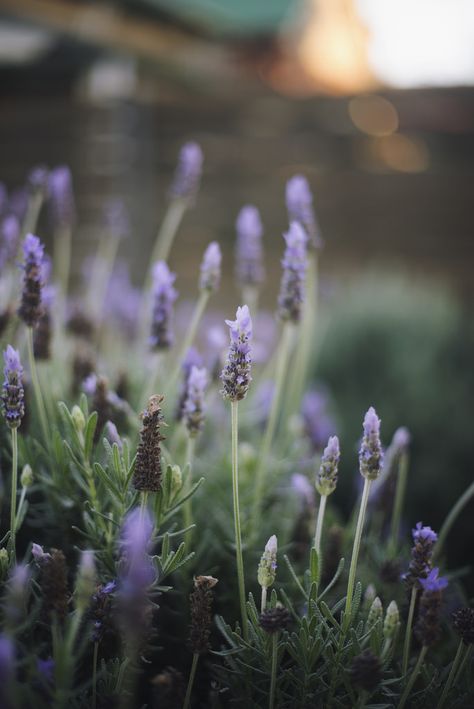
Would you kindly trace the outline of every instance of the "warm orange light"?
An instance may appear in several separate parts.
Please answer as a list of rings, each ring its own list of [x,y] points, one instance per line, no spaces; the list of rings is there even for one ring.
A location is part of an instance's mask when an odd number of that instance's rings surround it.
[[[349,114],[355,126],[361,131],[369,135],[378,136],[384,136],[393,134],[398,129],[399,123],[398,114],[394,105],[388,100],[375,94],[355,97],[350,100],[348,107]]]

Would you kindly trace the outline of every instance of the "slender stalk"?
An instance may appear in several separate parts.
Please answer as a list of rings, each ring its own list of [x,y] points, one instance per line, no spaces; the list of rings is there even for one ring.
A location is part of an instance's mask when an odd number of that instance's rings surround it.
[[[403,452],[400,457],[397,480],[395,498],[391,523],[389,550],[390,554],[395,554],[398,546],[400,524],[405,494],[409,461],[409,457],[407,452]]]
[[[97,703],[97,672],[98,650],[98,642],[94,642],[93,659],[93,664],[92,687],[92,709],[96,709]]]
[[[242,303],[248,304],[249,310],[253,317],[256,317],[258,310],[258,304],[259,292],[257,287],[253,285],[247,285],[242,288]]]
[[[71,259],[71,249],[72,235],[70,226],[66,226],[55,229],[54,236],[54,249],[55,279],[59,282],[61,291],[62,309],[66,300],[69,283]]]
[[[468,661],[472,651],[473,646],[472,644],[467,646],[464,653],[464,657],[462,659],[459,667],[454,678],[453,684],[456,685],[458,682],[461,676]]]
[[[454,659],[446,682],[442,693],[436,709],[442,709],[451,688],[455,676],[457,671],[460,664],[463,653],[464,645],[462,639],[459,643],[456,654]]]
[[[351,612],[357,565],[363,528],[372,480],[365,478],[363,491],[360,506],[352,553],[351,563],[348,582],[345,609],[343,631],[347,632],[351,619]]]
[[[238,466],[238,401],[231,401],[232,428],[232,471],[233,501],[235,538],[237,571],[243,636],[246,641],[248,636],[247,621],[244,570],[242,550],[239,497]]]
[[[148,497],[148,491],[144,491],[141,493],[140,512],[140,519],[142,522],[146,512]]]
[[[409,610],[407,621],[405,637],[404,644],[402,664],[402,672],[405,676],[407,671],[410,651],[412,626],[413,622],[415,606],[416,602],[417,590],[416,586],[413,586],[411,594]]]
[[[357,705],[357,709],[363,709],[365,706],[369,695],[367,691],[362,691],[360,694]]]
[[[174,387],[179,377],[182,363],[189,348],[190,348],[194,341],[199,324],[204,313],[211,293],[209,290],[202,290],[200,294],[194,310],[193,315],[178,355],[175,362],[175,366],[168,381],[167,390],[171,391]]]
[[[433,558],[439,556],[448,535],[454,523],[461,512],[466,505],[474,495],[474,481],[460,497],[455,504],[447,516],[441,528],[434,551]]]
[[[275,377],[275,387],[268,419],[259,453],[259,460],[256,475],[255,491],[250,523],[250,537],[254,535],[258,526],[268,464],[268,457],[274,437],[279,417],[281,400],[283,390],[287,371],[293,336],[293,331],[291,323],[285,323],[280,340]]]
[[[167,260],[175,237],[182,220],[187,207],[187,200],[183,199],[173,199],[170,203],[166,212],[158,233],[152,253],[151,264],[155,263],[158,260]]]
[[[29,233],[33,233],[35,232],[39,216],[44,199],[42,191],[39,191],[38,193],[31,195],[28,201],[26,214],[22,225],[21,234],[22,239]]]
[[[26,496],[26,487],[22,487],[21,493],[20,496],[20,500],[17,508],[15,520],[15,532],[18,531],[19,525],[19,521],[23,507]]]
[[[187,479],[185,482],[185,488],[186,492],[189,492],[192,486],[193,469],[195,445],[195,437],[188,436],[186,455],[185,466],[189,466]],[[191,526],[193,522],[192,517],[192,499],[190,496],[185,502],[183,507],[184,523],[185,529]],[[190,539],[192,535],[192,529],[187,532],[188,539]]]
[[[270,709],[274,709],[275,704],[276,686],[277,667],[278,657],[278,631],[272,635],[272,651],[271,674],[269,702],[268,707]]]
[[[48,447],[50,442],[49,429],[45,407],[35,361],[33,346],[33,329],[30,327],[27,328],[27,346],[30,371],[37,407],[45,443]]]
[[[12,458],[11,492],[10,526],[10,536],[13,558],[16,558],[16,506],[17,490],[18,468],[18,447],[17,428],[11,428]]]
[[[93,264],[88,293],[88,303],[90,310],[94,313],[97,318],[101,318],[107,289],[116,259],[120,240],[116,235],[107,231],[101,236]]]
[[[262,586],[261,601],[261,613],[265,612],[267,601],[267,588],[266,586]]]
[[[189,709],[194,681],[197,667],[199,658],[199,654],[195,653],[194,652],[193,656],[191,668],[188,683],[184,702],[183,709]]]
[[[327,500],[327,495],[321,495],[316,527],[315,536],[313,545],[317,552],[319,558],[320,552],[320,548],[322,532],[323,524]]]
[[[411,675],[400,700],[398,705],[398,709],[403,709],[414,684],[418,675],[425,658],[428,648],[427,646],[423,646],[420,652],[418,659]]]
[[[306,293],[303,311],[302,319],[299,325],[299,335],[298,339],[299,345],[295,357],[295,365],[292,370],[288,386],[288,395],[289,405],[287,410],[290,416],[298,411],[301,400],[311,355],[314,350],[314,339],[318,315],[318,268],[317,255],[311,251],[308,255],[306,281]]]

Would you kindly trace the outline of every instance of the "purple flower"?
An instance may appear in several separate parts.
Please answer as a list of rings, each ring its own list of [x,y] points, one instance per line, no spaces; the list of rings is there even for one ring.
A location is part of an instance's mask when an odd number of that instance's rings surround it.
[[[381,471],[383,460],[383,453],[380,438],[380,421],[374,408],[370,407],[365,416],[363,424],[363,429],[364,433],[359,453],[359,467],[361,475],[370,480],[375,480],[379,475]]]
[[[307,261],[307,237],[299,222],[292,222],[288,231],[284,236],[286,243],[286,247],[282,263],[283,271],[278,302],[278,310],[280,318],[286,321],[299,322],[301,315],[302,304],[304,300],[304,285]]]
[[[75,207],[71,172],[67,166],[59,166],[52,170],[49,177],[49,193],[52,221],[55,229],[71,228],[75,220]]]
[[[196,348],[190,346],[185,355],[181,367],[183,380],[179,394],[175,417],[177,421],[181,421],[184,416],[184,407],[188,394],[188,380],[193,367],[203,367],[203,360]]]
[[[121,261],[117,263],[109,280],[106,296],[104,300],[104,319],[111,321],[128,337],[132,337],[136,331],[139,313],[142,302],[142,295],[140,290],[131,284],[129,269],[126,263]]]
[[[300,473],[294,473],[291,477],[291,488],[298,496],[304,504],[312,508],[314,504],[314,488],[306,476]]]
[[[200,146],[193,142],[187,142],[180,150],[178,162],[170,192],[171,198],[179,198],[193,201],[198,190],[202,171],[203,155]]]
[[[222,254],[218,242],[214,241],[207,246],[204,254],[200,269],[200,279],[199,286],[201,290],[207,290],[211,292],[217,291],[220,283]]]
[[[183,419],[188,432],[191,437],[196,437],[203,427],[204,423],[204,395],[208,380],[207,370],[204,367],[200,368],[193,365],[187,381],[187,393],[183,407]]]
[[[422,522],[418,522],[415,529],[412,530],[413,538],[415,544],[421,542],[428,543],[434,545],[438,538],[436,533],[428,526],[423,526]]]
[[[33,168],[30,172],[28,176],[28,184],[33,193],[45,193],[48,188],[48,180],[49,176],[47,167],[43,165],[40,165]]]
[[[4,369],[4,379],[2,393],[2,408],[7,424],[11,428],[16,428],[20,426],[22,418],[25,412],[24,405],[24,391],[22,379],[23,375],[23,369],[21,365],[19,353],[9,344],[3,354],[5,366]]]
[[[9,212],[15,215],[21,223],[26,215],[28,203],[28,197],[27,192],[25,188],[18,188],[11,193],[9,199],[8,208]]]
[[[1,702],[5,701],[5,704],[0,704],[3,706],[7,706],[7,700],[6,696],[7,684],[12,677],[14,673],[15,651],[13,641],[6,635],[2,634],[0,637],[0,698]]]
[[[105,229],[111,234],[118,239],[122,239],[126,237],[130,234],[130,223],[128,211],[122,199],[118,198],[110,198],[105,202],[103,216]]]
[[[411,441],[411,435],[409,431],[406,427],[399,427],[394,433],[391,445],[396,453],[400,453],[408,448]]]
[[[223,387],[221,392],[225,400],[238,401],[245,398],[251,381],[251,364],[250,345],[252,337],[252,322],[248,306],[245,305],[237,309],[235,321],[226,320],[230,333],[230,345],[227,357],[221,376]]]
[[[257,208],[248,204],[242,208],[237,218],[236,225],[237,236],[236,247],[236,273],[237,279],[241,285],[257,285],[264,280],[264,274],[262,240],[262,234],[263,230],[259,212]]]
[[[151,546],[154,525],[148,510],[135,507],[127,515],[123,524],[120,537],[121,565],[119,584],[122,595],[131,596],[142,593],[155,582],[156,575],[148,553]]]
[[[333,436],[329,438],[328,443],[323,452],[319,470],[316,481],[316,488],[320,495],[326,496],[334,492],[337,484],[338,476],[338,468],[340,456],[340,451],[339,440],[337,436]]]
[[[3,219],[1,223],[0,230],[1,243],[0,250],[0,268],[3,269],[6,263],[13,261],[17,253],[18,246],[18,242],[20,235],[20,225],[19,221],[15,215],[10,214]]]
[[[314,452],[321,451],[330,436],[334,434],[336,429],[335,423],[328,413],[328,398],[325,393],[317,390],[310,390],[303,396],[301,411],[304,427],[304,432],[311,442],[311,446]]]
[[[319,232],[319,228],[315,218],[312,202],[313,200],[310,188],[306,178],[302,175],[296,175],[287,182],[286,189],[286,203],[290,222],[295,221],[299,222],[305,230],[308,236],[311,245],[315,248],[321,247],[322,241]]]
[[[23,243],[24,265],[24,275],[22,295],[22,299],[18,313],[21,318],[29,327],[33,327],[37,324],[43,313],[42,300],[44,247],[39,238],[31,234],[27,234]]]
[[[34,558],[36,563],[40,563],[46,558],[51,558],[51,555],[49,553],[45,553],[43,547],[37,543],[33,543],[32,546],[32,554]]]
[[[54,676],[55,664],[54,659],[50,657],[51,658],[45,659],[37,658],[37,669],[38,673],[45,682],[49,684],[53,682]]]
[[[153,268],[153,297],[154,301],[152,319],[150,342],[152,349],[165,349],[170,347],[173,343],[173,335],[171,327],[173,304],[179,295],[173,285],[176,278],[176,275],[170,271],[167,265],[164,261],[158,261]]]
[[[446,588],[448,584],[447,578],[443,577],[439,577],[439,567],[433,567],[430,572],[426,578],[420,578],[420,585],[424,591],[433,592],[437,592],[442,590]]]
[[[113,422],[109,420],[105,425],[105,436],[111,445],[116,444],[121,452],[123,445],[116,426]]]

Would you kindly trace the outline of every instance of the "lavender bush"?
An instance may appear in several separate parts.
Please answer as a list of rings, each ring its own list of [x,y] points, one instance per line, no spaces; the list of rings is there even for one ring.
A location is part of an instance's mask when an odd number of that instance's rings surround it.
[[[102,244],[85,274],[84,292],[69,294],[70,245],[77,219],[71,174],[67,168],[35,168],[27,180],[28,201],[20,214],[4,190],[1,196],[1,333],[5,363],[2,399],[0,520],[0,707],[7,709],[37,708],[232,707],[278,708],[347,707],[473,707],[474,612],[465,598],[461,570],[451,569],[444,550],[447,536],[474,493],[472,484],[449,513],[438,534],[422,521],[406,519],[403,506],[411,484],[409,430],[386,431],[373,405],[360,413],[360,440],[343,440],[327,404],[327,392],[312,390],[308,365],[317,330],[317,250],[322,245],[308,181],[297,174],[286,187],[289,228],[283,229],[281,287],[275,298],[275,346],[271,351],[258,298],[265,274],[260,213],[255,206],[244,206],[238,217],[234,268],[244,301],[232,312],[221,313],[212,298],[221,286],[221,249],[211,241],[195,271],[199,294],[194,313],[182,332],[174,312],[179,297],[167,261],[171,249],[179,250],[179,225],[198,197],[204,155],[194,142],[182,149],[169,194],[169,202],[140,291],[132,285],[117,258],[120,241],[131,231],[122,203],[108,202]],[[337,500],[342,460],[359,469],[353,480],[354,513],[344,522]],[[54,248],[50,261],[36,227],[42,208],[49,207]],[[223,327],[207,326],[210,310]]]

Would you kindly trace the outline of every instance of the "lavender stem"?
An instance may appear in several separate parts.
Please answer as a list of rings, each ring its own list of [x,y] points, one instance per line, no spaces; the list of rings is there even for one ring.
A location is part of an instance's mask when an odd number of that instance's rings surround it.
[[[352,553],[351,563],[348,582],[343,627],[343,633],[347,632],[351,619],[351,614],[356,572],[361,540],[369,495],[372,482],[370,478],[364,477],[364,486],[360,506]]]
[[[474,481],[460,497],[455,504],[447,516],[442,526],[439,534],[437,543],[434,550],[433,559],[439,555],[452,526],[465,506],[474,495]]]
[[[425,658],[428,648],[427,646],[423,646],[421,650],[416,664],[410,677],[406,687],[399,702],[398,709],[402,709],[405,705],[409,695],[418,675]]]
[[[233,497],[234,520],[237,570],[242,623],[243,638],[247,641],[248,635],[244,572],[242,549],[239,497],[238,462],[238,400],[231,401],[232,429],[232,475]]]
[[[417,589],[416,585],[413,585],[411,593],[410,603],[405,635],[403,654],[402,665],[402,672],[404,676],[407,672],[409,656],[411,644],[411,637],[414,614],[417,593]]]
[[[320,500],[320,504],[318,512],[317,522],[314,541],[314,545],[313,545],[317,552],[319,558],[320,552],[320,548],[322,532],[323,524],[327,500],[327,495],[321,495]]]
[[[193,656],[191,668],[187,687],[186,694],[183,706],[183,709],[189,709],[194,681],[197,667],[199,659],[199,654],[194,652]]]
[[[194,460],[195,442],[195,438],[191,436],[188,436],[185,465],[188,466],[188,474],[186,482],[186,492],[190,491],[192,487],[192,481]],[[184,517],[184,525],[186,529],[193,524],[192,515],[192,500],[190,496],[185,502],[183,511]],[[192,529],[187,532],[188,539],[190,539],[192,535]]]
[[[18,445],[17,428],[11,428],[12,456],[12,466],[11,489],[11,499],[10,522],[11,547],[12,549],[13,558],[16,558],[16,505],[17,491],[18,469]]]
[[[395,498],[391,523],[390,540],[388,548],[389,552],[389,555],[395,555],[398,545],[400,524],[406,487],[409,462],[408,452],[404,451],[401,454],[398,469]]]
[[[32,327],[27,327],[27,344],[30,373],[34,389],[38,412],[46,446],[49,446],[50,439],[49,432],[49,427],[47,421],[46,411],[43,398],[33,351],[33,331]]]
[[[172,390],[175,386],[180,374],[182,364],[186,354],[194,341],[198,327],[207,305],[211,292],[207,290],[202,290],[197,301],[190,324],[187,330],[185,338],[182,344],[178,355],[176,359],[175,367],[168,381],[168,389]]]
[[[464,648],[464,643],[462,639],[461,639],[458,646],[456,654],[454,659],[440,699],[437,705],[436,709],[442,709],[443,706],[453,683],[454,678],[456,674],[461,661],[462,656]]]
[[[187,208],[187,200],[183,198],[175,198],[170,203],[166,212],[158,233],[152,254],[151,263],[161,260],[167,261],[170,253],[173,242]]]

